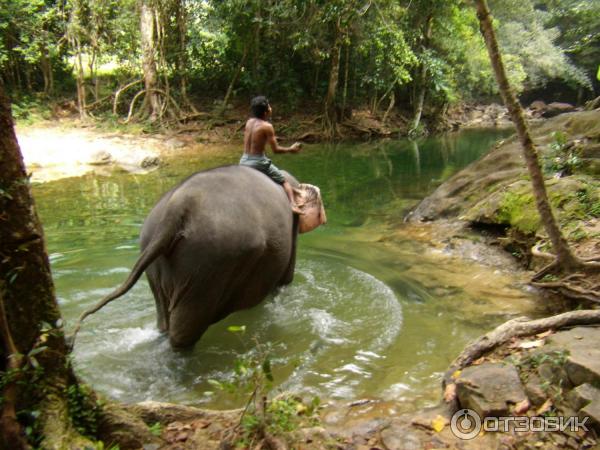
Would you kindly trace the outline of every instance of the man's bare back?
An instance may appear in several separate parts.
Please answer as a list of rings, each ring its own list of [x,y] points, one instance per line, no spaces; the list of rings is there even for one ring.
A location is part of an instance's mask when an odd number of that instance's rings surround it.
[[[297,152],[301,150],[301,144],[297,142],[288,148],[282,147],[279,146],[276,139],[274,129],[271,123],[265,120],[258,118],[250,118],[246,123],[244,135],[244,152],[249,155],[264,155],[266,146],[268,143],[274,153]]]
[[[252,110],[254,117],[250,118],[246,123],[244,135],[244,153],[239,163],[248,166],[260,171],[271,178],[275,182],[282,185],[290,201],[292,211],[297,214],[303,214],[294,200],[293,190],[281,172],[271,161],[265,154],[265,149],[268,143],[274,153],[295,153],[301,150],[301,144],[297,142],[289,147],[281,147],[277,142],[273,126],[268,121],[272,114],[272,108],[265,97],[256,97],[252,102]]]

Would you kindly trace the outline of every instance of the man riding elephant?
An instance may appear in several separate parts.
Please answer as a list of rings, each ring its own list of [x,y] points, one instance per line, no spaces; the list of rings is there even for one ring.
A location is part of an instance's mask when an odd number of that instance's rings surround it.
[[[140,235],[141,254],[123,284],[92,307],[83,312],[75,328],[74,336],[84,319],[127,292],[145,272],[155,300],[158,330],[166,332],[173,348],[191,347],[202,336],[209,326],[235,311],[255,306],[278,287],[291,283],[294,275],[298,234],[308,232],[327,222],[319,187],[300,183],[287,172],[278,170],[264,154],[265,143],[270,143],[274,151],[299,151],[300,143],[286,149],[277,145],[272,126],[265,121],[271,110],[265,98],[255,110],[257,117],[248,121],[246,129],[246,152],[240,165],[225,166],[199,172],[182,181],[161,197],[144,222]],[[303,205],[301,214],[297,205]]]
[[[297,153],[301,148],[301,143],[297,142],[290,147],[282,147],[278,144],[272,124],[268,120],[272,115],[272,109],[267,98],[263,96],[258,96],[252,99],[251,104],[252,117],[246,122],[244,137],[244,153],[240,160],[240,164],[256,169],[270,177],[275,182],[282,185],[290,202],[292,211],[297,214],[303,214],[296,202],[294,198],[294,193],[291,185],[285,179],[281,172],[265,154],[266,145],[269,144],[274,153]]]

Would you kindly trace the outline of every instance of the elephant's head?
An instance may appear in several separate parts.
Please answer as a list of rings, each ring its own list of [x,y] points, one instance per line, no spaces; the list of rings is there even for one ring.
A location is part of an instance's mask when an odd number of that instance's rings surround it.
[[[301,209],[304,214],[299,216],[299,233],[305,233],[311,231],[321,225],[326,224],[327,219],[319,188],[309,184],[301,184],[296,188],[294,188],[294,194],[296,203]]]

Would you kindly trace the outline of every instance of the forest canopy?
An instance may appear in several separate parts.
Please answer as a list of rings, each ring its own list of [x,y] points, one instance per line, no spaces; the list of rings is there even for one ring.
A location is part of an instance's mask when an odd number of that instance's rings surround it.
[[[98,111],[124,115],[136,94],[142,92],[151,117],[162,103],[178,108],[224,109],[237,98],[246,101],[249,95],[264,93],[291,108],[325,102],[325,114],[366,105],[374,110],[392,103],[394,98],[415,108],[425,95],[429,104],[443,106],[460,101],[476,101],[496,97],[496,88],[474,10],[469,2],[455,0],[21,0],[0,0],[0,77],[13,97],[37,95],[58,98],[77,98],[80,115]],[[591,97],[600,86],[596,76],[600,59],[600,0],[495,0],[490,2],[510,80],[519,94],[554,84],[579,94],[579,100]]]

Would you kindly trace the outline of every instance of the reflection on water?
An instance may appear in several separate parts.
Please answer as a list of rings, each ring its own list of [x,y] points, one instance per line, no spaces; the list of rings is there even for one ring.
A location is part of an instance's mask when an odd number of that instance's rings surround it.
[[[439,375],[467,342],[507,317],[534,309],[531,297],[512,286],[514,280],[504,273],[462,262],[430,249],[408,234],[391,243],[377,238],[392,226],[399,227],[404,211],[456,171],[483,154],[501,133],[478,131],[419,141],[387,141],[364,144],[313,145],[297,155],[275,155],[274,161],[301,180],[320,186],[327,208],[329,223],[311,233],[301,236],[295,281],[252,310],[242,311],[211,327],[191,352],[175,353],[155,327],[154,301],[145,280],[141,280],[130,292],[87,320],[79,336],[75,352],[76,366],[83,377],[99,390],[127,402],[148,399],[223,407],[239,406],[243,400],[212,391],[209,379],[225,380],[230,377],[237,354],[252,351],[252,336],[272,344],[276,382],[280,388],[344,401],[365,396],[408,401],[407,405],[422,405],[437,397]],[[137,237],[144,218],[161,194],[194,171],[238,161],[239,149],[198,147],[167,161],[166,165],[147,175],[116,173],[109,178],[91,175],[38,185],[34,191],[45,228],[61,310],[70,324],[85,309],[122,282],[138,255]],[[247,325],[244,340],[226,331],[229,325]]]

